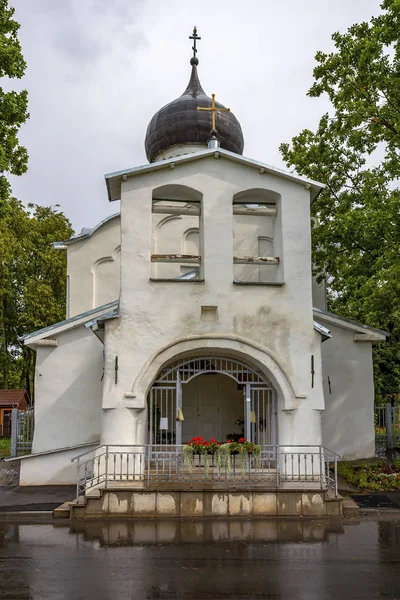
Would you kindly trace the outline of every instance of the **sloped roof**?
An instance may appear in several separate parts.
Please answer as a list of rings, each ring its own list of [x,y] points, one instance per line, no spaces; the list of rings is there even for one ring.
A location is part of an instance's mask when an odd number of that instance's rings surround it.
[[[314,317],[327,323],[330,323],[349,330],[362,334],[369,334],[375,337],[377,341],[385,341],[390,337],[389,333],[382,330],[365,325],[320,308],[313,307]]]
[[[26,389],[2,389],[0,392],[0,407],[15,407],[19,408],[26,403],[28,406],[30,403],[29,395]]]
[[[295,173],[286,171],[260,162],[229,151],[222,148],[212,148],[164,160],[161,160],[145,165],[127,169],[105,175],[109,202],[121,199],[121,184],[122,178],[126,178],[150,172],[168,168],[172,165],[177,165],[217,156],[221,159],[226,159],[258,170],[262,173],[272,174],[297,183],[309,186],[311,197],[311,201],[314,201],[325,185],[310,179],[300,176]]]
[[[114,301],[69,318],[65,320],[51,325],[31,333],[21,338],[24,342],[25,345],[34,344],[39,341],[58,334],[62,332],[84,324],[89,321],[101,316],[109,318],[111,314],[116,315],[118,311],[119,300]]]
[[[95,232],[110,221],[116,218],[120,218],[120,212],[111,215],[102,220],[102,221],[92,228],[83,227],[80,233],[74,234],[68,239],[64,241],[60,242],[53,242],[52,244],[53,248],[58,249],[65,249],[64,246],[67,246],[73,243],[78,242],[91,237]]]

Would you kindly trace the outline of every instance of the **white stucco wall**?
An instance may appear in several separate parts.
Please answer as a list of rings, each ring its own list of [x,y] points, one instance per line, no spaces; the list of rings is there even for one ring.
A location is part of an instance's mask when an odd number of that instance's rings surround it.
[[[72,459],[90,449],[90,447],[83,447],[47,454],[23,458],[20,462],[20,486],[59,485],[75,485],[77,481],[77,461],[71,462]]]
[[[194,153],[200,150],[204,150],[208,147],[207,144],[199,144],[201,143],[192,145],[186,144],[177,144],[174,146],[168,148],[162,152],[158,153],[155,158],[153,162],[157,162],[171,158],[185,155]]]
[[[119,216],[115,216],[97,228],[90,237],[69,244],[67,251],[67,274],[68,278],[67,293],[67,318],[76,315],[119,298],[120,288],[120,245],[121,237]],[[233,215],[233,255],[238,256],[273,256],[281,253],[280,236],[275,233],[276,224],[280,220],[273,217],[265,217]],[[195,239],[199,226],[199,218],[191,216],[171,216],[152,214],[152,253],[157,254],[175,253],[190,254],[199,254],[199,240]],[[276,281],[278,277],[279,267],[271,266],[233,265],[234,278],[246,281]],[[175,278],[196,267],[192,264],[170,264],[154,263],[151,267],[152,278]],[[247,199],[250,205],[260,201],[259,194],[249,193]]]
[[[121,287],[120,320],[106,322],[105,366],[102,443],[144,443],[146,435],[146,396],[150,383],[143,374],[152,372],[150,366],[161,349],[179,340],[187,340],[190,349],[208,348],[218,337],[219,352],[235,353],[240,347],[244,353],[254,344],[254,357],[273,381],[285,380],[289,394],[278,388],[279,416],[279,442],[285,444],[317,444],[321,442],[320,411],[324,408],[320,351],[320,336],[314,332],[312,321],[311,265],[309,195],[305,186],[224,160],[209,158],[169,169],[141,175],[122,182],[121,221]],[[167,185],[183,185],[198,191],[202,199],[201,225],[204,283],[151,282],[152,215],[151,210],[153,189]],[[278,222],[282,225],[281,260],[285,267],[284,286],[233,285],[233,225],[232,200],[235,193],[254,188],[269,189],[280,195]],[[218,319],[212,322],[201,320],[201,306],[218,306]],[[315,357],[315,387],[311,386],[311,354]],[[115,357],[119,364],[118,381],[115,385]],[[275,365],[276,376],[271,376],[270,363]],[[124,393],[133,391],[135,399],[127,398]],[[190,347],[189,336],[198,336]],[[230,343],[222,341],[230,336]]]
[[[67,248],[68,297],[67,301],[68,311],[67,318],[87,311],[118,299],[120,284],[120,219],[118,215],[106,222],[95,231],[93,235],[85,239],[71,243]]]
[[[64,448],[96,441],[100,436],[103,354],[103,346],[91,331],[82,326],[64,332],[57,337],[58,346],[40,346],[37,349],[35,381],[35,424],[32,453],[36,453],[60,448]]]
[[[339,453],[345,459],[354,459],[370,457],[375,453],[374,411],[374,390],[371,342],[354,342],[354,332],[325,322],[318,317],[319,321],[331,330],[333,337],[322,344],[322,352],[325,402],[325,410],[322,416],[322,441],[325,446]],[[330,392],[328,378],[330,382]]]

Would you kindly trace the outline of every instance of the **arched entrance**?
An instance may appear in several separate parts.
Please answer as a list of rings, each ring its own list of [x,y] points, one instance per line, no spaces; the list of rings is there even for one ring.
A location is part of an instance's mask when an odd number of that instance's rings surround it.
[[[257,444],[268,445],[277,444],[276,407],[276,392],[272,385],[263,375],[242,362],[233,359],[216,356],[206,356],[182,360],[166,367],[159,373],[149,393],[149,443],[158,445],[181,444],[190,441],[192,437],[201,436],[206,439],[213,437],[218,441],[224,442],[228,437],[243,436]]]

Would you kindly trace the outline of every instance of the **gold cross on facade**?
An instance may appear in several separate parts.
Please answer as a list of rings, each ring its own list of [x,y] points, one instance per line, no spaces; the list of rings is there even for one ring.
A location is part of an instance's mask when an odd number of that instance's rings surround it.
[[[212,123],[212,130],[216,130],[216,113],[222,111],[230,111],[230,109],[228,108],[219,108],[215,106],[215,94],[212,94],[212,98],[211,107],[197,107],[197,110],[206,111],[211,111]]]

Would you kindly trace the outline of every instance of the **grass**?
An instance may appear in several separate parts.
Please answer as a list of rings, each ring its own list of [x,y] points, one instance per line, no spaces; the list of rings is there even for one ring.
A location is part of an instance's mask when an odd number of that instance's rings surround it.
[[[10,451],[11,439],[9,438],[0,438],[0,457],[8,456],[10,455]]]
[[[370,491],[398,491],[400,488],[400,460],[394,460],[390,462],[386,460],[374,460],[370,461],[366,460],[362,461],[342,462],[338,464],[338,473],[341,478],[352,484],[361,490]]]

